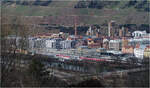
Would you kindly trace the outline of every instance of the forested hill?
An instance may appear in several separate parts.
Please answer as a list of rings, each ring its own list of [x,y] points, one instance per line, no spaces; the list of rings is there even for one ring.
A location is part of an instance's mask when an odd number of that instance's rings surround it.
[[[121,1],[117,0],[115,1],[105,0],[74,0],[69,2],[73,2],[76,4],[72,4],[74,8],[95,8],[99,9],[108,8],[122,8],[120,9],[128,8],[132,7],[139,11],[150,11],[149,3],[150,1],[148,0],[119,0]],[[3,4],[8,4],[8,5],[12,4],[16,3],[14,4],[21,5],[28,5],[43,6],[52,6],[50,5],[54,3],[52,2],[60,2],[64,2],[64,3],[68,1],[66,0],[67,1],[63,0],[65,1],[57,0],[2,0],[3,2]],[[65,5],[67,6],[70,4],[66,5],[68,4]],[[60,4],[61,7],[61,3]]]

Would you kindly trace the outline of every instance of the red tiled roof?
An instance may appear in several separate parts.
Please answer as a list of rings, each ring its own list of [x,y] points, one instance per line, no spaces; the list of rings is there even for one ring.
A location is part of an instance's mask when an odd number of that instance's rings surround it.
[[[133,48],[133,46],[124,46],[124,48]]]
[[[150,45],[147,45],[146,48],[150,48]]]

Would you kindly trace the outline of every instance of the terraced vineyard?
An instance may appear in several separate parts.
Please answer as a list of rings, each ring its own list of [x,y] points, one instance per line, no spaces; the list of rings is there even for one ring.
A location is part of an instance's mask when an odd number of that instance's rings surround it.
[[[7,4],[2,4],[2,14],[6,15],[21,16],[48,16],[52,18],[54,20],[59,20],[60,24],[62,24],[66,25],[71,22],[65,20],[72,20],[72,17],[77,16],[80,22],[80,24],[100,24],[105,22],[106,21],[111,20],[115,20],[119,23],[121,24],[125,23],[134,24],[148,24],[150,19],[149,18],[149,12],[145,11],[140,11],[134,8],[136,7],[132,6],[127,6],[123,8],[124,5],[129,2],[121,2],[115,6],[107,7],[107,5],[101,9],[93,8],[88,8],[90,7],[84,8],[75,8],[75,7],[78,3],[78,1],[53,1],[46,5],[47,6],[40,5],[36,5],[32,4],[26,5],[11,3],[12,4],[5,3]],[[31,3],[33,3],[32,1]]]

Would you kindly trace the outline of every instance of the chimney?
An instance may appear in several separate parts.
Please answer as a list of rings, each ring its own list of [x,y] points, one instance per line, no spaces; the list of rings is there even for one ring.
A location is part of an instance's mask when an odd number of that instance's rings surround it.
[[[128,40],[124,37],[122,41],[122,45],[123,47],[128,46]]]
[[[75,35],[77,38],[77,31],[76,20],[76,16],[75,18],[75,22],[74,27],[75,31]]]
[[[128,28],[126,28],[125,35],[128,35]]]
[[[119,37],[122,37],[123,36],[123,32],[120,28],[119,33]]]
[[[99,32],[96,32],[96,37],[99,38]]]
[[[109,22],[108,23],[108,36],[110,37],[114,34],[111,34],[112,32],[111,33],[112,29],[112,23],[116,22],[112,20]]]
[[[122,36],[125,37],[124,27],[122,27],[121,31],[122,29]]]
[[[109,22],[108,25],[108,35],[110,38],[111,34],[111,22]]]

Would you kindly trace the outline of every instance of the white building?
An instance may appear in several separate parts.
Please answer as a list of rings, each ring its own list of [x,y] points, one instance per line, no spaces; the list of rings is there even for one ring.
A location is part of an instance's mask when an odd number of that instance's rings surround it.
[[[62,49],[68,49],[76,47],[75,46],[75,41],[71,40],[63,40],[65,41],[61,41],[60,44]]]
[[[110,41],[107,39],[103,39],[103,43],[108,42]]]
[[[118,39],[116,40],[110,40],[109,43],[109,49],[116,50],[121,50],[122,46],[122,40]]]
[[[134,46],[138,43],[143,45],[148,44],[150,44],[150,38],[144,37],[142,38],[134,38],[128,39],[128,44]]]
[[[60,42],[63,40],[60,38],[56,38],[52,39],[47,39],[46,42],[46,48],[54,48],[59,49],[60,47]]]
[[[134,31],[132,34],[133,37],[136,38],[142,37],[142,36],[146,35],[146,31]]]
[[[35,38],[34,37],[30,37],[28,38],[29,42],[29,49],[33,49],[34,47],[34,42]]]
[[[150,33],[148,33],[144,35],[143,38],[145,39],[149,39],[150,41]]]
[[[142,59],[143,59],[144,53],[144,51],[146,47],[146,45],[141,45],[138,47],[134,48],[134,53],[135,57]]]
[[[91,26],[90,26],[86,33],[86,35],[91,35],[92,34],[92,30]]]
[[[71,40],[64,40],[66,41],[61,41],[60,43],[62,48],[65,49],[71,48]]]
[[[56,40],[52,39],[53,40],[46,40],[46,47],[49,48],[54,48],[54,45],[56,45]]]

